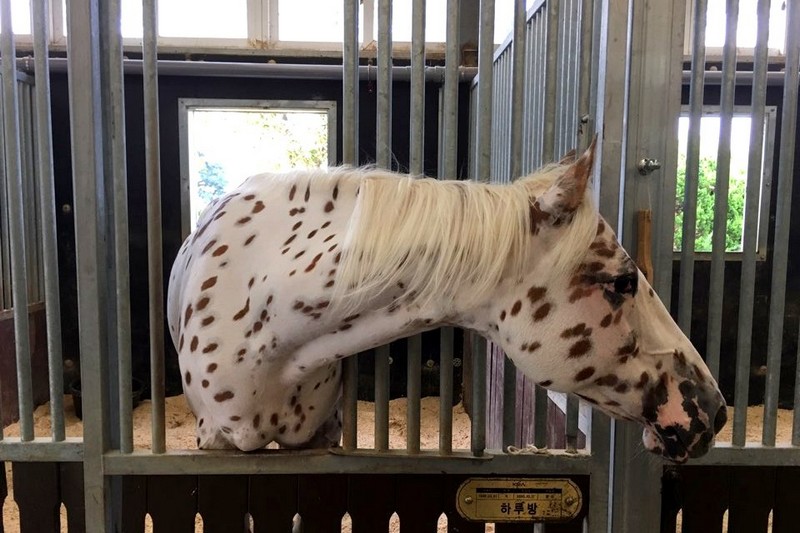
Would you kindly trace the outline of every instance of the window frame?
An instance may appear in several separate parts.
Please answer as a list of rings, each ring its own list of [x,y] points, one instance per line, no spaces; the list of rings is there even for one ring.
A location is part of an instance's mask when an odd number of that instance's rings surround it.
[[[769,231],[769,218],[773,178],[773,169],[775,153],[775,140],[777,121],[777,105],[765,106],[764,127],[764,137],[762,153],[762,163],[759,198],[758,223],[756,245],[756,260],[761,261],[767,260],[767,251]],[[752,118],[752,107],[748,105],[736,105],[733,111],[733,117],[743,116]],[[701,117],[711,116],[719,117],[721,113],[721,105],[704,105]],[[730,252],[726,251],[724,255],[726,261],[741,261],[743,257],[743,252],[739,251]],[[710,261],[712,257],[712,252],[700,251],[694,251],[694,260],[705,261]],[[679,118],[689,117],[691,108],[687,105],[682,105]],[[673,249],[673,258],[678,261],[681,257],[681,251]],[[681,151],[677,150],[678,156]]]
[[[328,127],[328,166],[335,166],[337,162],[337,102],[333,100],[296,100],[209,98],[178,98],[179,153],[181,209],[181,225],[182,239],[186,238],[191,232],[191,182],[189,158],[189,128],[188,119],[190,110],[197,108],[213,108],[233,110],[238,109],[254,111],[295,110],[323,110],[327,113]]]

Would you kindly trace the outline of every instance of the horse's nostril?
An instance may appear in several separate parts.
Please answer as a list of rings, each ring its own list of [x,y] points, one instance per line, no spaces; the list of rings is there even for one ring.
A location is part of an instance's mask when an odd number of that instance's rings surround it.
[[[714,422],[714,430],[715,434],[718,434],[727,422],[727,412],[726,405],[723,404],[717,413]]]

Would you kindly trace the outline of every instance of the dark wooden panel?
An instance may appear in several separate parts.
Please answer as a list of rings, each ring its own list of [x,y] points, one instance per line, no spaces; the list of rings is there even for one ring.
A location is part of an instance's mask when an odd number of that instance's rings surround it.
[[[456,500],[458,488],[469,476],[447,476],[444,481],[444,494],[442,510],[446,513],[448,520],[448,533],[484,533],[486,525],[482,522],[471,522],[461,517],[456,508]]]
[[[2,478],[0,478],[0,512],[4,509],[7,504],[8,488],[7,483],[8,481],[6,476],[5,463],[0,462],[0,469],[2,469]],[[0,533],[4,533],[4,528],[3,521],[4,520],[0,519]]]
[[[495,533],[532,533],[535,526],[533,522],[528,523],[521,523],[517,524],[505,523],[497,523],[495,526]]]
[[[680,494],[682,509],[682,533],[722,533],[722,518],[725,511],[728,507],[730,482],[729,468],[712,466],[682,468],[679,472],[681,489]]]
[[[298,476],[282,475],[267,476],[251,476],[249,488],[249,512],[253,518],[255,528],[253,533],[265,533],[290,531],[293,518],[297,512],[298,488]]]
[[[69,533],[82,533],[86,530],[85,519],[84,485],[83,478],[83,464],[78,462],[70,462],[58,464],[59,474],[59,479],[60,501],[63,502],[67,512],[67,521]]]
[[[403,475],[396,478],[396,507],[400,520],[401,531],[409,531],[423,533],[436,533],[438,520],[443,511],[443,476]]]
[[[768,521],[775,497],[775,467],[750,467],[738,466],[729,468],[731,482],[730,487],[729,524],[728,533],[766,533],[768,529]]]
[[[152,518],[154,533],[195,533],[195,516],[197,512],[197,476],[149,476],[147,480],[147,500],[148,512]]]
[[[676,468],[666,468],[662,477],[662,488],[661,533],[675,533],[676,529],[676,522],[677,514],[681,508],[680,497],[680,476]]]
[[[147,491],[148,479],[144,476],[125,476],[122,480],[122,507],[120,520],[121,522],[121,533],[144,533],[144,523],[147,512]]]
[[[19,507],[21,533],[60,533],[60,503],[58,484],[58,463],[51,463],[38,462],[34,463],[13,463],[14,499]]]
[[[776,469],[775,498],[773,513],[773,533],[795,533],[800,523],[800,467],[780,467]]]
[[[203,518],[204,528],[204,533],[226,533],[244,530],[245,516],[248,510],[248,476],[218,475],[203,475],[198,477],[198,510]]]
[[[352,520],[352,533],[370,533],[389,530],[389,521],[395,509],[396,498],[395,487],[395,476],[391,475],[349,475],[347,508]]]
[[[305,475],[299,477],[298,486],[298,509],[302,519],[304,532],[325,533],[339,533],[341,529],[341,520],[346,511],[347,499],[347,477],[340,475],[331,474],[329,475]]]

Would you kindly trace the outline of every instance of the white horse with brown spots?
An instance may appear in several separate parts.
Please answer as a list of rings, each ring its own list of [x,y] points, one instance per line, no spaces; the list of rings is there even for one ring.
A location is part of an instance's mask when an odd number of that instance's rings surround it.
[[[704,454],[727,419],[725,403],[717,385],[700,357],[594,208],[587,192],[595,145],[570,165],[555,165],[508,185],[416,179],[379,170],[345,169],[256,175],[209,207],[200,220],[199,228],[184,242],[171,272],[168,303],[170,329],[180,360],[186,395],[197,418],[198,447],[256,450],[275,440],[284,447],[319,447],[337,444],[342,433],[338,413],[342,358],[405,336],[449,324],[474,330],[501,346],[524,374],[546,388],[578,394],[608,415],[639,422],[644,428],[643,442],[648,449],[678,462]]]

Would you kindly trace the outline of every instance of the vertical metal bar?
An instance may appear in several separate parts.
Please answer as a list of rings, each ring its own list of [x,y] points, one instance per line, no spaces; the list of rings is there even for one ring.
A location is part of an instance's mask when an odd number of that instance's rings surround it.
[[[577,106],[578,130],[577,149],[579,154],[588,147],[592,134],[595,130],[595,120],[591,113],[591,84],[593,49],[593,34],[594,22],[592,0],[582,0],[580,18],[580,57],[578,99]]]
[[[453,346],[454,330],[450,327],[444,327],[440,329],[440,389],[439,438],[439,450],[441,455],[449,455],[452,451],[452,412],[453,390]]]
[[[391,32],[392,8],[392,0],[378,0],[378,47],[377,98],[376,159],[378,166],[389,169],[391,165],[392,152],[391,147],[391,113],[392,91],[392,36]]]
[[[443,152],[443,175],[439,178],[452,179],[458,178],[456,165],[457,157],[458,123],[458,70],[460,63],[460,36],[459,32],[460,22],[460,2],[456,0],[447,0],[446,38],[446,54],[444,88],[443,131],[444,143]]]
[[[357,165],[359,160],[358,153],[358,102],[359,76],[358,72],[359,54],[358,29],[358,0],[344,0],[344,13],[343,60],[343,163],[351,165]]]
[[[104,14],[108,19],[108,109],[112,131],[110,131],[110,168],[113,196],[114,258],[116,318],[116,348],[118,364],[117,387],[119,394],[119,404],[120,452],[131,453],[133,449],[132,406],[132,364],[130,318],[129,249],[128,225],[125,122],[124,103],[124,86],[122,64],[122,38],[119,23],[121,12],[120,0],[109,0]]]
[[[37,153],[37,165],[41,176],[39,189],[42,221],[43,263],[45,290],[45,305],[47,328],[49,386],[52,439],[56,441],[64,441],[65,431],[63,404],[63,363],[61,339],[61,324],[55,210],[54,180],[52,154],[52,138],[50,108],[50,87],[48,49],[48,33],[47,16],[49,12],[49,0],[39,0],[32,3],[32,16],[34,56],[34,70],[36,82],[36,121],[38,134]]]
[[[72,170],[75,205],[75,227],[80,229],[76,234],[77,286],[79,320],[84,433],[84,489],[87,533],[104,532],[110,519],[110,506],[106,505],[110,487],[104,472],[102,456],[109,449],[108,395],[104,380],[107,375],[108,346],[107,341],[107,324],[105,319],[106,233],[103,168],[101,93],[100,81],[102,66],[99,42],[98,0],[71,0],[68,4],[68,74],[70,101],[71,138],[82,140],[72,144]]]
[[[420,407],[421,389],[421,335],[415,335],[407,339],[407,443],[406,445],[408,453],[418,453],[420,450],[420,434],[421,430],[420,425],[421,411]]]
[[[772,282],[770,300],[766,386],[762,443],[768,446],[774,446],[776,437],[777,415],[779,392],[781,357],[783,345],[783,337],[786,283],[789,248],[789,236],[791,225],[792,194],[798,104],[798,67],[800,63],[800,10],[795,2],[787,2],[786,51],[779,160],[779,168],[773,255]],[[799,434],[795,425],[792,435],[794,441]],[[794,420],[800,419],[798,415],[794,415]],[[796,387],[796,390],[800,396],[800,388]]]
[[[7,178],[5,162],[5,151],[0,149],[0,272],[2,272],[2,276],[0,288],[0,309],[7,309],[13,307],[11,292],[11,263],[10,256],[8,218]],[[2,126],[0,129],[0,143],[5,146],[5,137]],[[0,123],[4,122],[4,108],[0,104]],[[0,428],[0,439],[2,436],[2,428]]]
[[[21,149],[17,78],[14,59],[2,61],[3,105],[5,109],[3,125],[5,139],[8,210],[11,251],[11,265],[14,314],[14,326],[21,439],[25,441],[34,439],[32,384],[28,311],[28,287],[25,244],[24,240],[23,179],[21,167]],[[0,54],[4,58],[14,58],[16,53],[11,21],[11,0],[1,0],[0,5],[0,16],[2,20],[2,35],[0,35]]]
[[[487,381],[487,342],[484,337],[476,335],[473,340],[472,397],[471,428],[471,451],[474,456],[483,456],[486,445],[486,411]]]
[[[727,0],[726,11],[726,35],[723,53],[723,60],[719,138],[717,161],[717,172],[714,193],[715,202],[711,268],[709,294],[709,307],[706,360],[713,376],[717,379],[719,375],[720,351],[722,332],[722,309],[723,301],[729,181],[730,177],[731,137],[735,86],[736,56],[736,38],[739,9],[739,0]]]
[[[558,156],[555,152],[556,144],[556,130],[555,125],[557,109],[556,105],[558,88],[557,79],[558,73],[557,69],[559,34],[559,22],[560,0],[547,0],[546,8],[547,10],[545,31],[546,35],[545,56],[545,70],[543,111],[544,112],[542,162],[549,162],[557,160]]]
[[[566,429],[565,433],[566,439],[566,450],[569,452],[576,452],[577,450],[579,426],[579,399],[573,395],[568,395],[567,398],[566,423]]]
[[[359,0],[344,0],[343,69],[343,164],[357,165],[359,161],[358,136],[358,104],[359,82],[358,65],[359,59],[358,22]],[[357,446],[357,413],[358,361],[357,356],[351,356],[344,361],[343,366],[343,448],[348,451],[356,450]]]
[[[163,279],[161,213],[161,197],[157,54],[157,0],[143,0],[143,72],[145,115],[145,147],[147,194],[147,202],[149,310],[152,418],[152,443],[151,448],[153,453],[162,453],[166,450],[164,401],[165,391],[164,343],[163,320]]]
[[[411,174],[420,175],[424,174],[424,129],[425,93],[425,0],[413,0],[412,9],[411,75],[410,114],[410,140],[409,169]]]
[[[695,0],[694,13],[692,64],[690,91],[690,112],[685,179],[685,195],[683,207],[683,223],[680,268],[678,324],[686,335],[690,334],[691,326],[694,265],[695,236],[698,180],[699,176],[699,148],[704,86],[705,58],[705,39],[707,0]]]
[[[376,348],[375,361],[375,372],[374,376],[375,390],[374,396],[375,404],[375,426],[374,441],[375,449],[379,451],[384,451],[388,450],[389,444],[389,396],[390,374],[390,345],[384,345]]]
[[[490,169],[492,118],[493,61],[494,37],[494,0],[480,0],[480,15],[478,73],[478,114],[476,127],[477,169],[476,179],[480,181],[489,181]]]
[[[517,406],[516,397],[517,373],[514,364],[508,356],[504,356],[503,377],[503,412],[502,425],[503,429],[502,438],[502,447],[504,450],[516,443],[516,410]]]

